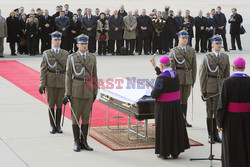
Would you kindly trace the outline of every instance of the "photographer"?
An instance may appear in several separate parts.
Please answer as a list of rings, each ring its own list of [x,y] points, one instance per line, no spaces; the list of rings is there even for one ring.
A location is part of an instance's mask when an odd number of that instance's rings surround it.
[[[235,8],[232,9],[232,14],[228,22],[232,25],[230,25],[231,43],[232,49],[230,50],[236,50],[235,41],[236,39],[237,45],[239,50],[242,51],[241,41],[240,36],[240,26],[243,21],[243,19],[241,15],[237,13],[237,9]]]

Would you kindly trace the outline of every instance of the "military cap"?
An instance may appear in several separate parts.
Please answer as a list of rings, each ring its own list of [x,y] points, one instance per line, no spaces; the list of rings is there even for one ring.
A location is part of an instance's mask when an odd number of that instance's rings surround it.
[[[62,33],[58,31],[56,31],[50,34],[51,35],[51,39],[61,39],[62,37]]]
[[[17,8],[13,10],[15,11],[13,12],[19,12],[19,9]]]
[[[89,37],[88,36],[84,34],[81,34],[75,38],[78,44],[79,43],[88,43]]]
[[[221,36],[222,35],[215,34],[217,35],[214,35],[211,39],[212,44],[213,42],[218,43],[222,43],[223,41],[223,40]]]
[[[188,32],[185,30],[181,30],[183,31],[178,32],[178,37],[189,37]]]

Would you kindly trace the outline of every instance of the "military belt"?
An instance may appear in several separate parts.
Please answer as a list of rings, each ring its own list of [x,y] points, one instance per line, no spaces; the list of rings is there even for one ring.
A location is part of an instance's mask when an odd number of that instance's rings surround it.
[[[225,78],[220,75],[214,76],[216,75],[208,75],[209,79],[210,78],[220,79]]]
[[[73,77],[73,79],[85,82],[90,81],[91,81],[91,78],[85,78]]]
[[[188,71],[193,69],[186,67],[185,67],[176,67],[176,69],[177,69]]]
[[[48,72],[58,74],[64,74],[66,72],[58,70],[54,71],[53,71],[49,69],[48,68]]]

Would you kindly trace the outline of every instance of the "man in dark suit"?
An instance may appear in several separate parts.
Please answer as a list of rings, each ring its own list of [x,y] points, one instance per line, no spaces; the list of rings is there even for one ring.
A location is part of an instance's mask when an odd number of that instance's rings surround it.
[[[82,18],[82,23],[81,25],[82,33],[88,36],[89,36],[89,38],[88,49],[90,53],[95,53],[96,49],[96,38],[95,40],[96,34],[96,30],[97,22],[96,17],[92,15],[92,10],[89,8],[88,7],[87,14],[86,16]]]
[[[188,17],[188,21],[191,25],[191,30],[189,30],[190,32],[189,31],[190,36],[189,34],[190,41],[190,45],[192,48],[192,39],[194,36],[190,34],[193,34],[193,29],[194,23],[195,25],[194,19],[191,15],[190,17],[190,10],[186,10],[186,17]],[[183,17],[183,21],[184,23],[184,19]]]
[[[142,43],[144,46],[144,53],[145,55],[149,55],[149,40],[150,32],[152,28],[152,21],[150,17],[146,15],[146,11],[147,10],[143,9],[140,16],[137,19],[138,26],[137,27],[139,31],[138,34],[139,32],[139,37],[138,41],[139,43],[138,50],[138,54],[141,55],[142,51]]]
[[[228,22],[232,25],[230,25],[231,43],[232,49],[230,50],[236,50],[235,41],[236,40],[238,47],[238,48],[241,52],[242,50],[240,35],[240,28],[241,24],[243,21],[243,19],[241,15],[237,13],[237,9],[235,8],[232,9],[232,14]]]
[[[127,13],[124,8],[124,5],[121,5],[120,8],[119,12],[118,10],[118,15],[122,16],[123,17],[127,16]]]
[[[67,4],[64,5],[65,12],[65,16],[66,16],[71,20],[73,16],[73,14],[70,10],[69,12],[69,5]]]
[[[223,43],[224,49],[226,52],[229,52],[227,45],[226,34],[226,25],[227,21],[225,16],[222,12],[221,14],[221,7],[219,6],[218,5],[217,10],[216,14],[213,17],[215,20],[216,25],[215,30],[215,34],[217,34],[221,35],[223,39]]]
[[[82,13],[82,9],[80,8],[78,8],[77,11],[77,17],[80,22],[81,22],[81,21],[83,17]]]
[[[100,9],[98,8],[95,9],[95,14],[96,20],[99,20],[100,18]]]
[[[182,12],[183,11],[179,10],[177,15],[174,17],[177,23],[176,28],[177,32],[181,31],[181,27],[184,20],[182,16]],[[178,46],[178,41],[179,43],[178,37],[179,36],[175,35],[175,47]]]
[[[66,15],[65,17],[65,13],[66,12],[62,11],[60,12],[60,16],[55,19],[56,30],[62,33],[62,39],[61,48],[67,50],[68,52],[70,48],[69,44],[70,46],[70,39],[69,30],[70,24],[70,20]]]
[[[51,38],[50,33],[54,32],[53,31],[53,19],[49,14],[48,10],[46,9],[44,12],[44,16],[40,19],[41,33],[41,38],[42,44],[41,49],[42,53],[46,50],[50,49],[51,47]]]
[[[195,49],[197,54],[199,51],[199,43],[201,46],[201,52],[204,53],[206,52],[206,32],[207,18],[203,16],[203,14],[202,10],[199,10],[198,16],[196,17],[195,18],[196,35],[196,42]],[[201,41],[201,45],[200,43]]]
[[[36,43],[36,53],[40,54],[39,53],[39,47],[41,36],[41,22],[40,24],[41,20],[42,16],[43,17],[41,8],[37,8],[36,11],[37,13],[36,18],[37,18],[39,23],[38,26],[37,38],[35,39],[37,40]]]
[[[124,26],[123,17],[119,15],[117,10],[114,10],[113,14],[109,19],[109,25],[110,29],[109,33],[110,49],[110,53],[111,51],[112,55],[115,55],[114,49],[115,41],[116,43],[116,55],[120,55],[121,45],[122,47],[123,34],[123,30]]]
[[[77,16],[78,16],[77,14],[73,14],[73,19],[71,20],[70,27],[71,38],[70,45],[70,52],[73,53],[73,48],[74,46],[74,51],[75,53],[78,49],[76,45],[77,43],[75,39],[79,34],[80,36],[81,30],[81,22],[78,18]]]
[[[60,16],[60,12],[62,11],[59,5],[58,7],[57,5],[56,9],[56,13],[52,15],[53,23],[53,31],[56,31],[55,20],[56,18]]]

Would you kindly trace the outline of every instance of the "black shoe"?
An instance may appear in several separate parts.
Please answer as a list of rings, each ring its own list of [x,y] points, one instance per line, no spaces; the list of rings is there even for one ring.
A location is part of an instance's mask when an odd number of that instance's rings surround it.
[[[62,109],[57,109],[56,112],[56,128],[58,133],[63,133],[63,132],[60,125],[61,119]]]
[[[47,114],[49,114],[50,128],[50,132],[51,134],[55,134],[57,131],[53,118],[55,119],[55,116],[54,109],[51,109],[47,112],[50,112]]]
[[[141,52],[139,52],[138,55],[141,55]]]
[[[206,53],[206,51],[201,51],[201,53]]]
[[[225,52],[231,52],[229,50],[225,50]]]
[[[3,54],[2,56],[1,54],[0,58],[4,58]]]
[[[79,136],[80,130],[78,125],[72,125],[73,134],[74,138],[74,145],[73,149],[75,152],[79,152],[80,150],[80,141]]]
[[[214,137],[213,137],[209,135],[208,138],[208,143],[216,144],[215,143]]]
[[[191,127],[193,126],[186,121],[188,120],[185,120],[186,127]]]
[[[112,53],[113,57],[115,54],[116,53]]]
[[[234,49],[229,49],[232,50],[237,50],[233,48]]]
[[[74,141],[74,146],[73,150],[76,152],[79,152],[80,150],[80,148],[79,141]]]
[[[216,119],[213,119],[213,126],[214,138],[215,142],[222,143],[222,141],[219,135],[216,122]]]
[[[241,49],[238,50],[243,51],[242,47]]]
[[[196,51],[197,54],[199,51]]]
[[[17,54],[13,53],[15,54],[11,54],[11,56],[17,56]]]
[[[82,126],[81,124],[81,129],[83,134],[81,134],[81,140],[80,145],[81,149],[84,149],[89,151],[93,151],[93,148],[90,147],[87,142],[88,127],[88,124],[83,124]]]
[[[172,158],[174,159],[178,159],[178,156],[180,155],[171,154]]]
[[[168,159],[168,156],[170,155],[162,155],[158,154],[157,157],[160,158],[164,159]]]

